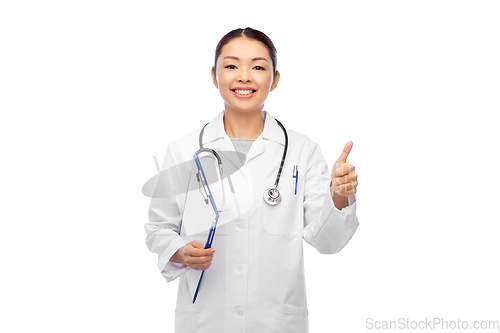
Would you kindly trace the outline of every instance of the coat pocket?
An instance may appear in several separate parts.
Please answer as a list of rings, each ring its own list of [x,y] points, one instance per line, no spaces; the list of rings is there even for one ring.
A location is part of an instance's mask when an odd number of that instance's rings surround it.
[[[290,190],[291,182],[283,181],[283,186],[281,185],[282,181],[279,182],[278,189],[282,197],[282,201],[276,205],[272,206],[266,203],[262,197],[261,201],[262,221],[264,229],[271,235],[276,236],[285,236],[292,237],[296,235],[298,231],[303,229],[303,199],[302,195],[293,195]],[[273,177],[266,180],[266,184],[273,184],[275,180]],[[295,183],[292,184],[295,188]]]
[[[292,333],[308,333],[308,309],[285,304],[283,314],[283,332]]]
[[[180,307],[175,310],[175,333],[194,333],[198,332],[196,317],[197,319],[196,310],[196,304],[192,304]]]

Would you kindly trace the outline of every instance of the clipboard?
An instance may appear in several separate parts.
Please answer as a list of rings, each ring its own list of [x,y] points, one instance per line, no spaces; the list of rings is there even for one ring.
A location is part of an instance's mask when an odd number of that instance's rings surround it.
[[[198,189],[189,190],[185,198],[180,236],[188,242],[196,240],[205,245],[204,248],[210,248],[212,245],[220,215],[211,187],[207,180],[207,176],[213,176],[213,173],[208,166],[213,164],[213,162],[208,163],[206,162],[202,163],[197,152],[193,157],[194,161],[188,184],[194,182],[198,182]],[[195,303],[202,285],[203,276],[205,272],[200,270],[188,269],[186,276],[192,300]],[[222,179],[220,184],[216,183],[212,183],[212,187],[222,184]]]

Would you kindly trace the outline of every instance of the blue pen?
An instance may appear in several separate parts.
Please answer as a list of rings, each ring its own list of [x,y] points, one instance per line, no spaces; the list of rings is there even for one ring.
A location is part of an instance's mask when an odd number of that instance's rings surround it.
[[[293,176],[294,179],[295,177],[295,195],[297,194],[297,190],[298,178],[298,169],[297,165],[294,165]]]

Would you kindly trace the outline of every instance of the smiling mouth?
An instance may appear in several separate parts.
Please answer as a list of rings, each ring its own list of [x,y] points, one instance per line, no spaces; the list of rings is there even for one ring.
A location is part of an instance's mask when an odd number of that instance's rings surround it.
[[[255,90],[244,90],[236,89],[232,89],[230,90],[240,95],[248,95],[253,93],[257,91]]]

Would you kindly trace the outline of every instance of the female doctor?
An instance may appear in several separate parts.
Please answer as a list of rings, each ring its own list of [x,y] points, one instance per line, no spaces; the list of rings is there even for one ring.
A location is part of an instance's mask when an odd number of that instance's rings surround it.
[[[237,151],[247,156],[238,170],[222,181],[226,194],[227,209],[221,212],[212,247],[208,248],[198,240],[189,241],[182,234],[182,220],[191,208],[177,198],[153,198],[149,210],[149,221],[145,226],[147,234],[146,243],[150,251],[158,254],[158,268],[168,282],[180,277],[175,315],[175,332],[228,332],[272,332],[303,333],[308,331],[308,316],[303,259],[303,239],[323,254],[332,254],[341,250],[349,241],[357,228],[355,194],[358,183],[354,167],[346,161],[353,142],[346,144],[330,172],[318,145],[302,134],[280,126],[270,113],[262,109],[270,92],[277,87],[280,77],[277,67],[276,49],[270,39],[260,31],[248,28],[233,30],[224,36],[217,46],[212,74],[213,82],[224,100],[224,109],[202,131],[200,127],[194,132],[169,144],[162,170],[193,159],[193,154],[201,147],[210,148],[222,155]],[[282,156],[287,149],[277,189],[282,200],[277,203],[266,202],[266,191],[275,184]],[[188,276],[205,270],[197,300],[193,303],[193,284]],[[233,156],[223,162],[237,164]]]

